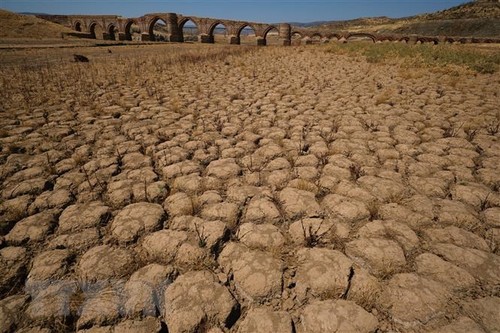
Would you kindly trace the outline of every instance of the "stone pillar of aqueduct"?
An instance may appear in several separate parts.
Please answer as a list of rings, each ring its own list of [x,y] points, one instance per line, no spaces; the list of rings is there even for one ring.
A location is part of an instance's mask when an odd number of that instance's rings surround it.
[[[195,24],[198,32],[198,41],[204,43],[215,43],[214,33],[216,26],[224,26],[226,31],[229,44],[240,44],[242,31],[246,28],[254,29],[257,45],[267,45],[267,35],[272,31],[279,36],[279,43],[282,45],[291,45],[291,26],[286,23],[276,25],[241,21],[188,16],[172,13],[155,13],[153,14],[148,14],[138,18],[125,18],[118,16],[105,15],[101,16],[87,15],[73,15],[63,16],[59,15],[43,16],[42,18],[50,20],[64,25],[82,33],[87,33],[90,38],[113,40],[133,40],[133,32],[137,33],[140,29],[140,40],[145,41],[155,40],[155,36],[153,30],[154,25],[159,21],[166,25],[166,31],[163,37],[165,41],[176,42],[184,42],[183,29],[184,25],[189,21]]]

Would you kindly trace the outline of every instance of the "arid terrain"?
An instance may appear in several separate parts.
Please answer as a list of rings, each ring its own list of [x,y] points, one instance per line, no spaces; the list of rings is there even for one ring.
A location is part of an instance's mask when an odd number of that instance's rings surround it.
[[[24,21],[18,16],[12,18],[20,32],[5,32],[0,43],[0,333],[84,332],[88,333],[157,332],[263,333],[390,332],[500,333],[500,50],[498,45],[417,45],[357,42],[287,47],[263,47],[198,44],[97,43],[87,40],[57,39],[63,28],[52,24],[38,40],[32,33],[47,24],[36,18]],[[90,62],[74,62],[74,54],[84,55]]]
[[[401,18],[377,17],[369,17],[343,21],[320,22],[305,24],[297,24],[300,26],[323,30],[327,32],[336,31],[349,31],[353,32],[357,31],[387,34],[403,34],[459,36],[490,37],[495,37],[500,35],[500,2],[497,0],[473,0],[448,9],[436,12]]]

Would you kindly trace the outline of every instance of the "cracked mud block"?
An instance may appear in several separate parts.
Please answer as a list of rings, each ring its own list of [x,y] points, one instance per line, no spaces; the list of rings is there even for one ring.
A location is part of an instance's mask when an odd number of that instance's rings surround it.
[[[417,194],[418,195],[414,195],[403,201],[403,205],[411,211],[427,218],[432,219],[435,217],[435,201],[434,201],[426,196],[421,195]]]
[[[148,235],[144,237],[141,244],[142,248],[146,251],[147,255],[153,260],[157,260],[163,263],[168,263],[173,260],[176,254],[178,249],[183,243],[187,241],[188,237],[187,233],[182,231],[168,230],[161,230]]]
[[[304,300],[308,293],[317,298],[338,298],[345,294],[349,285],[349,279],[351,275],[352,261],[339,251],[322,248],[303,248],[298,251],[296,255],[298,263],[296,278],[296,292],[300,300]]]
[[[246,211],[243,217],[243,223],[274,223],[279,222],[282,218],[281,214],[276,206],[269,198],[261,197],[253,197],[249,202],[246,208]]]
[[[163,168],[162,170],[162,174],[165,179],[173,179],[179,176],[183,176],[195,173],[201,173],[202,169],[200,163],[195,161],[183,161],[178,163],[172,164]]]
[[[226,244],[218,258],[218,262],[226,274],[232,274],[236,288],[244,297],[252,301],[257,302],[271,299],[281,294],[282,288],[282,275],[284,263],[279,259],[274,258],[270,253],[257,250],[249,250],[246,246],[234,242]]]
[[[487,205],[496,206],[500,206],[500,196],[498,193],[492,192],[490,188],[486,186],[481,184],[470,183],[466,185],[456,185],[451,191],[452,196],[454,200],[460,201],[473,207],[477,210],[481,210],[483,205]]]
[[[31,214],[47,209],[55,208],[62,209],[67,205],[73,201],[73,197],[70,191],[63,189],[59,189],[57,190],[44,192],[36,198],[34,202],[30,205],[29,210]]]
[[[241,321],[237,331],[239,333],[269,332],[278,333],[290,333],[294,332],[291,315],[284,311],[272,311],[271,309],[263,308],[253,308],[248,311],[245,318]]]
[[[162,181],[150,182],[146,182],[146,185],[142,179],[140,182],[135,182],[132,186],[132,193],[134,201],[139,202],[161,202],[166,196],[168,191],[168,187],[166,183]]]
[[[10,244],[17,244],[39,242],[44,240],[52,231],[56,225],[56,219],[58,212],[57,210],[48,210],[28,217],[18,222],[5,237],[5,240]]]
[[[421,329],[422,326],[434,319],[442,318],[445,314],[445,308],[451,296],[447,287],[441,283],[412,274],[403,273],[393,276],[389,281],[378,302],[386,309],[396,324],[400,325],[404,329]]]
[[[321,210],[319,205],[316,201],[314,194],[310,192],[289,187],[282,190],[279,195],[279,199],[282,205],[287,218],[292,219],[299,217],[315,217],[321,215]]]
[[[131,272],[135,265],[134,257],[131,251],[125,249],[114,247],[107,245],[101,245],[92,248],[86,252],[80,259],[76,268],[76,271],[82,282],[89,282],[108,281],[108,280],[121,277]]]
[[[229,225],[235,225],[239,210],[239,206],[233,203],[225,202],[221,203],[212,204],[204,207],[201,212],[201,217],[207,220],[219,220],[228,224]]]
[[[377,197],[372,194],[367,190],[355,184],[350,181],[340,181],[338,185],[335,188],[334,193],[341,196],[354,199],[354,200],[368,203],[372,202],[376,202],[378,201]]]
[[[415,260],[416,268],[416,272],[420,275],[425,277],[442,283],[452,289],[460,290],[472,287],[476,282],[473,276],[467,272],[467,271],[452,264],[431,253],[425,253],[418,256]]]
[[[127,243],[135,241],[141,234],[148,233],[161,227],[162,222],[165,216],[165,213],[161,205],[157,204],[143,202],[129,205],[122,209],[115,217],[111,224],[111,234],[121,243]]]
[[[133,200],[133,187],[135,183],[133,180],[126,179],[120,180],[112,179],[109,183],[105,194],[107,202],[111,206],[116,208],[126,206],[124,205],[130,204]]]
[[[228,231],[226,224],[221,221],[207,221],[197,217],[189,216],[182,216],[173,219],[169,226],[171,230],[185,231],[189,231],[195,234],[198,241],[204,243],[204,245],[212,251],[218,248],[227,235]]]
[[[198,244],[183,243],[179,248],[176,254],[175,261],[176,264],[184,269],[189,268],[194,268],[199,267],[203,260],[206,256],[206,252],[202,249],[206,246],[202,239],[198,239]]]
[[[134,152],[126,154],[122,157],[122,161],[124,169],[139,169],[147,167],[150,167],[152,163],[150,157],[146,156],[139,152]]]
[[[481,221],[480,223],[479,217],[475,210],[470,206],[457,201],[447,200],[440,200],[437,205],[438,207],[438,218],[440,223],[447,225],[451,225],[468,230],[473,231],[481,226]]]
[[[30,327],[21,329],[16,332],[17,333],[51,333],[51,330],[47,328],[43,328],[39,326],[34,326],[36,327]]]
[[[27,292],[33,295],[37,294],[39,292],[52,283],[56,282],[62,278],[67,272],[70,259],[70,254],[68,250],[61,250],[57,249],[43,252],[37,255],[33,260],[32,266],[27,278],[25,287]]]
[[[13,295],[0,300],[0,332],[4,333],[9,332],[13,332],[15,327],[20,323],[21,318],[22,314],[22,310],[26,305],[29,299],[29,297],[25,295]]]
[[[30,195],[23,195],[10,200],[6,200],[0,203],[0,222],[16,222],[25,217],[29,206],[32,200]],[[11,230],[2,225],[0,228],[0,234],[4,234]]]
[[[435,243],[448,243],[456,245],[462,247],[472,248],[484,251],[489,251],[489,247],[484,239],[472,233],[460,228],[453,226],[442,228],[432,228],[423,230],[422,233],[430,240]]]
[[[486,283],[490,283],[494,285],[500,283],[500,257],[494,254],[474,249],[464,248],[448,243],[440,243],[432,245],[431,250],[432,252],[446,260],[464,269],[477,279]]]
[[[327,163],[324,167],[322,171],[322,177],[326,177],[327,176],[332,177],[338,182],[341,180],[350,180],[351,178],[351,173],[348,168],[348,166],[344,167],[339,166],[331,163]]]
[[[271,224],[262,224],[244,223],[239,227],[238,232],[238,237],[239,241],[250,248],[257,249],[267,250],[280,249],[285,243],[285,238],[281,232],[279,228]]]
[[[182,192],[178,192],[167,197],[164,202],[163,206],[170,216],[192,215],[193,213],[193,204],[191,198],[187,194]]]
[[[217,325],[221,327],[231,327],[234,323],[239,315],[239,305],[228,290],[218,282],[216,278],[211,272],[205,271],[190,271],[180,276],[165,290],[164,297],[165,310],[164,316],[169,332],[176,333],[188,333],[197,331],[201,326],[206,324]]]
[[[164,266],[156,264],[150,264],[134,272],[124,286],[124,292],[126,300],[124,304],[124,310],[128,315],[133,316],[139,315],[144,316],[156,316],[163,312],[163,301],[162,297],[164,289],[172,282],[175,276],[175,270],[170,266]]]
[[[154,172],[153,168],[148,167],[148,168],[137,169],[131,170],[124,170],[120,175],[126,176],[128,180],[129,179],[132,180],[140,184],[140,186],[142,186],[144,192],[144,183],[149,184],[158,180],[158,175]]]
[[[327,300],[325,301],[315,301],[311,303],[304,308],[300,317],[301,321],[300,326],[297,328],[299,333],[349,333],[353,332],[366,333],[372,333],[376,331],[378,326],[378,319],[353,302],[342,300]]]
[[[368,270],[361,268],[357,266],[353,266],[349,276],[350,284],[348,288],[343,296],[348,300],[354,301],[358,305],[362,306],[364,309],[369,310],[373,308],[376,304],[376,302],[382,290],[382,283],[374,276],[369,273]]]
[[[311,245],[313,246],[319,243],[325,243],[329,241],[336,230],[336,225],[334,221],[329,219],[311,218],[307,218],[305,219],[301,219],[292,223],[290,226],[288,231],[293,242],[297,245],[302,245],[306,246]]]
[[[467,317],[460,317],[452,323],[431,331],[430,333],[439,333],[443,332],[450,333],[485,333],[485,332],[478,323]]]
[[[248,199],[261,195],[271,195],[271,193],[266,193],[264,188],[259,187],[255,186],[244,185],[238,186],[229,186],[226,192],[226,195],[229,200],[238,204],[242,204]]]
[[[492,208],[486,209],[483,213],[484,218],[486,223],[489,225],[496,227],[500,227],[500,207],[494,207]]]
[[[362,187],[369,191],[373,195],[383,201],[388,201],[394,198],[400,197],[404,194],[405,190],[405,186],[401,183],[393,180],[377,177],[371,176],[362,176],[357,181],[360,185]]]
[[[210,177],[203,178],[196,173],[195,173],[184,176],[180,176],[175,178],[172,184],[172,188],[178,191],[185,192],[189,194],[196,194],[203,185],[206,189],[217,188],[222,186],[221,180],[212,177],[214,185],[211,186],[209,182]]]
[[[345,249],[346,255],[363,267],[368,268],[372,274],[379,276],[384,276],[398,271],[406,265],[406,261],[404,253],[402,249],[396,241],[380,238],[360,238],[346,244]]]
[[[116,321],[123,315],[122,310],[122,282],[118,282],[110,286],[94,292],[90,292],[86,294],[86,298],[81,306],[80,314],[76,324],[78,329],[87,328],[94,326],[102,326]]]
[[[409,184],[414,190],[423,195],[427,196],[431,198],[445,198],[447,195],[449,183],[445,180],[440,178],[434,177],[417,177],[413,176],[409,178]]]
[[[204,192],[198,197],[198,201],[200,205],[204,205],[211,204],[219,203],[223,201],[222,197],[217,190],[209,190]]]
[[[146,317],[141,320],[126,320],[114,326],[111,332],[114,333],[159,333],[164,331],[161,321],[157,318],[150,317]]]
[[[336,194],[328,194],[323,200],[321,204],[325,211],[333,217],[337,217],[341,219],[346,222],[357,222],[366,219],[370,218],[370,213],[366,205],[362,202],[355,199],[349,198]]]
[[[26,314],[34,321],[45,322],[55,320],[62,320],[71,315],[72,307],[71,301],[73,296],[77,291],[77,286],[76,282],[58,280],[60,281],[50,281],[53,283],[44,286],[31,295],[33,298],[31,302],[26,310]]]
[[[44,178],[35,178],[33,179],[25,180],[21,182],[12,184],[13,185],[8,185],[3,189],[2,194],[2,199],[11,199],[22,195],[31,194],[37,194],[41,193],[46,190],[49,190],[52,186],[51,182]]]
[[[63,235],[57,236],[51,240],[48,244],[48,248],[53,249],[69,249],[73,251],[80,251],[85,250],[96,245],[99,241],[100,234],[97,228],[89,228],[81,231]]]
[[[415,232],[405,224],[393,221],[374,221],[367,224],[358,230],[358,235],[362,238],[383,238],[392,239],[398,242],[399,245],[406,251],[411,251],[419,246],[419,239]]]
[[[23,280],[26,273],[26,267],[28,259],[26,249],[23,247],[5,247],[0,250],[0,293],[4,293],[9,291],[17,286],[20,286]]]
[[[466,314],[472,318],[477,322],[481,324],[482,328],[487,332],[500,332],[500,297],[485,297],[474,300],[464,302],[463,306]]]
[[[88,228],[97,227],[107,222],[111,212],[109,207],[105,206],[100,202],[90,202],[88,203],[71,205],[62,212],[59,218],[59,222],[58,233],[61,234],[79,231]]]
[[[227,159],[222,159],[213,161],[207,166],[206,171],[208,176],[212,176],[218,178],[227,180],[228,179],[238,176],[241,170],[240,166],[239,166],[232,157]]]
[[[422,226],[425,226],[431,223],[431,217],[424,216],[418,213],[413,211],[406,207],[395,203],[391,203],[380,206],[377,213],[380,218],[384,220],[404,221],[411,229],[416,230],[420,230]]]

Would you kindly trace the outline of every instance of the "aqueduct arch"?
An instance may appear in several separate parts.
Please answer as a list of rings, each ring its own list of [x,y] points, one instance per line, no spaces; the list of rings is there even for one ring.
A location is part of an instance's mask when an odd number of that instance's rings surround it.
[[[91,36],[95,39],[103,39],[103,30],[99,23],[95,21],[94,21],[90,23],[89,30]]]
[[[374,35],[366,33],[351,33],[347,35],[346,38],[347,41],[352,38],[368,38],[372,40],[374,44],[377,40],[377,39]]]
[[[199,23],[197,23],[196,19],[195,19],[188,17],[184,17],[183,19],[179,21],[179,30],[182,36],[182,38],[181,38],[183,42],[188,41],[199,41]],[[196,37],[192,36],[196,34]],[[189,32],[189,34],[186,33]],[[187,30],[192,30],[190,31]]]
[[[373,42],[382,41],[394,41],[412,43],[431,43],[435,44],[448,42],[461,43],[500,43],[500,39],[440,36],[392,35],[384,35],[361,32],[350,33],[346,32],[327,32],[295,27],[292,32],[291,24],[283,23],[278,25],[231,20],[179,15],[175,13],[154,13],[135,18],[126,18],[115,15],[36,15],[41,18],[64,25],[79,33],[79,36],[90,38],[118,40],[139,40],[143,41],[156,40],[154,32],[154,24],[161,19],[165,24],[164,40],[170,42],[184,42],[183,29],[185,24],[190,21],[197,27],[197,40],[203,43],[215,43],[214,30],[219,24],[226,28],[227,38],[230,43],[237,44],[241,43],[241,33],[244,27],[248,26],[254,30],[256,39],[258,45],[266,45],[268,36],[271,31],[279,30],[276,37],[276,32],[272,32],[279,45],[299,44],[303,39],[313,40],[319,36],[320,40],[331,39],[336,39],[343,42],[355,38],[370,38]]]
[[[80,21],[76,21],[74,24],[74,28],[73,28],[75,31],[82,32],[82,23]]]

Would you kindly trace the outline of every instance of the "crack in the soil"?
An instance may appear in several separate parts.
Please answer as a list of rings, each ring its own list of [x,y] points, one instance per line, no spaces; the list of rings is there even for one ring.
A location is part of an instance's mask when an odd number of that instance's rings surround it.
[[[351,265],[349,272],[348,279],[348,284],[345,291],[344,292],[341,297],[341,299],[347,299],[349,291],[350,291],[352,280],[354,276],[355,272],[354,273],[354,269]]]

